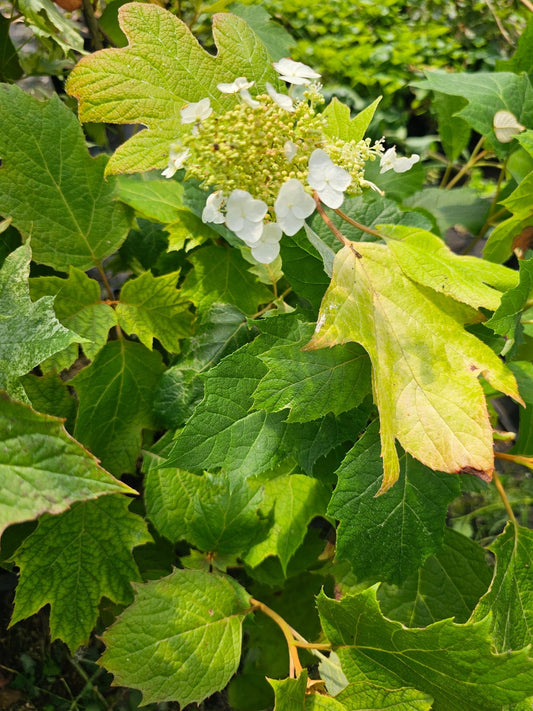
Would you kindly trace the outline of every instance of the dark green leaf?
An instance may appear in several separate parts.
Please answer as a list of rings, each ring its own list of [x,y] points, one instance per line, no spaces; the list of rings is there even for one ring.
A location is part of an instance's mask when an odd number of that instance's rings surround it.
[[[62,324],[84,338],[83,349],[89,359],[93,359],[106,342],[110,328],[117,324],[117,319],[112,307],[101,300],[100,286],[97,281],[88,277],[84,272],[71,267],[68,280],[56,277],[38,277],[30,280],[30,292],[33,300],[44,295],[54,296],[54,309],[57,317]]]
[[[63,327],[55,316],[52,297],[44,297],[33,304],[30,298],[28,281],[31,255],[29,244],[25,244],[7,256],[0,271],[0,388],[7,391],[19,399],[25,400],[26,396],[20,382],[20,377],[26,374],[49,357],[62,351],[71,344],[80,340],[78,335]]]
[[[428,211],[435,216],[440,233],[443,237],[449,228],[458,225],[463,227],[473,234],[477,234],[485,222],[491,204],[489,200],[482,198],[476,190],[466,187],[462,187],[452,190],[443,190],[439,188],[427,188],[408,197],[405,201],[405,205],[415,208],[421,208]]]
[[[180,340],[190,335],[194,318],[189,308],[190,304],[177,288],[179,271],[155,277],[148,271],[135,279],[129,280],[122,288],[116,310],[117,317],[122,328],[129,334],[135,334],[146,347],[152,349],[154,337],[158,339],[163,347],[171,353],[178,353],[180,349]]]
[[[280,476],[259,477],[258,481],[264,488],[263,514],[272,516],[272,525],[265,539],[252,547],[244,557],[246,564],[253,568],[257,566],[270,556],[278,556],[285,576],[289,561],[304,540],[308,525],[314,517],[325,515],[331,492],[317,479],[295,473],[287,473]]]
[[[254,403],[258,408],[273,412],[289,408],[288,422],[305,422],[318,419],[330,412],[340,414],[357,406],[370,391],[370,363],[365,352],[359,345],[350,343],[332,348],[313,351],[302,351],[313,332],[315,324],[306,324],[301,338],[297,343],[275,347],[262,353],[259,357],[268,368],[268,372],[262,379],[254,393]]]
[[[256,312],[259,304],[270,302],[273,298],[272,292],[265,286],[257,282],[248,271],[248,265],[236,249],[215,246],[208,246],[200,249],[188,258],[194,268],[185,279],[182,290],[183,299],[189,299],[197,306],[200,311],[205,311],[215,302],[228,303],[238,308],[243,312],[250,315]]]
[[[3,82],[15,81],[21,78],[23,72],[19,62],[16,50],[9,35],[9,30],[11,23],[9,19],[0,14],[0,81]]]
[[[350,562],[355,574],[362,579],[375,578],[394,583],[400,583],[416,571],[427,557],[438,549],[442,542],[448,503],[459,494],[459,481],[449,475],[434,472],[405,454],[401,458],[401,470],[399,483],[377,498],[383,474],[378,425],[376,421],[348,454],[338,471],[338,482],[327,513],[340,520],[337,543],[337,556]]]
[[[442,619],[454,617],[456,622],[463,623],[467,621],[480,598],[486,591],[491,579],[491,570],[487,564],[485,551],[476,543],[447,527],[442,548],[428,558],[420,569],[405,580],[400,587],[383,584],[378,591],[378,599],[384,615],[391,619],[399,621],[410,627],[423,627]]]
[[[521,318],[533,287],[533,260],[520,260],[519,264],[520,274],[520,282],[515,288],[508,291],[502,295],[500,306],[485,324],[496,333],[505,337],[507,341],[504,350],[506,355],[511,358],[515,355],[523,340],[523,326],[521,322]]]
[[[177,365],[166,370],[161,377],[154,394],[154,415],[157,421],[167,428],[175,429],[183,425],[193,413],[195,408],[202,398],[204,391],[203,385],[197,371]]]
[[[196,491],[192,503],[187,512],[188,522],[187,540],[202,551],[226,554],[230,553],[239,554],[247,551],[259,540],[264,537],[269,526],[267,516],[260,516],[259,508],[262,508],[268,514],[263,501],[263,491],[254,489],[243,479],[223,472],[217,475],[204,474]]]
[[[271,58],[275,61],[290,55],[290,47],[295,44],[295,40],[291,36],[284,27],[275,22],[265,8],[259,5],[246,5],[238,2],[231,4],[230,9],[232,13],[246,21],[246,22],[259,37],[264,44]]]
[[[496,565],[492,582],[487,593],[481,600],[475,611],[474,618],[478,620],[492,612],[491,627],[496,647],[501,653],[513,649],[520,649],[533,642],[533,578],[532,574],[533,558],[533,531],[513,523],[508,523],[504,532],[488,547],[496,556]]]
[[[71,50],[83,53],[83,39],[76,24],[65,17],[51,0],[16,0],[16,5],[25,18],[25,24],[31,28],[34,34],[49,46],[58,45],[66,56]]]
[[[57,516],[43,515],[37,528],[13,556],[20,569],[20,579],[16,593],[12,624],[35,613],[45,605],[50,603],[50,630],[52,640],[60,637],[73,651],[81,644],[86,643],[97,619],[99,602],[103,596],[117,603],[128,604],[133,598],[130,582],[140,578],[131,553],[132,548],[151,540],[144,520],[128,511],[129,500],[125,497],[105,496],[92,501],[78,503]]]
[[[531,124],[533,117],[533,91],[528,78],[525,74],[518,75],[507,72],[450,73],[441,71],[425,71],[426,80],[413,83],[417,87],[436,91],[444,94],[463,97],[468,103],[457,115],[465,120],[473,129],[486,138],[488,144],[500,156],[507,156],[511,149],[511,144],[503,144],[496,139],[493,128],[494,114],[500,110],[507,110],[515,116],[518,122],[526,125]]]
[[[31,374],[22,377],[21,382],[33,408],[39,412],[44,412],[55,417],[66,419],[65,427],[70,433],[73,429],[77,408],[77,403],[70,393],[67,383],[59,377],[57,373],[50,373],[42,376]]]
[[[323,593],[318,596],[318,608],[326,636],[338,652],[343,668],[349,680],[357,682],[366,680],[389,689],[403,686],[415,688],[433,697],[435,711],[462,711],[466,708],[488,711],[500,711],[503,705],[516,703],[530,695],[533,670],[533,660],[528,658],[528,650],[497,655],[493,654],[489,620],[474,624],[458,625],[447,619],[421,629],[406,629],[401,623],[388,620],[381,614],[373,587],[358,595],[347,595],[340,601],[329,599]]]
[[[432,106],[435,111],[437,117],[439,130],[439,137],[446,156],[451,163],[455,162],[467,146],[471,134],[471,130],[467,122],[455,115],[465,106],[467,102],[465,98],[445,94],[435,91]]]
[[[215,303],[197,322],[196,334],[188,339],[183,345],[181,365],[198,370],[207,370],[215,365],[225,356],[234,351],[252,339],[252,334],[247,322],[246,317],[238,308],[229,304],[221,304]]]
[[[79,408],[75,431],[75,436],[93,452],[112,473],[135,472],[137,458],[140,453],[142,428],[153,428],[153,392],[164,369],[159,352],[150,351],[140,344],[121,339],[108,343],[99,353],[91,365],[80,372],[71,382],[79,396]]]
[[[162,455],[157,453],[146,453],[144,466],[146,474],[144,491],[147,516],[160,534],[175,543],[188,537],[189,533],[188,521],[191,516],[194,499],[196,492],[203,489],[203,478],[182,470],[170,468],[162,468]]]
[[[131,207],[135,209],[136,213],[145,219],[166,224],[173,222],[178,218],[180,209],[183,205],[183,185],[176,181],[158,177],[156,180],[153,174],[142,174],[138,175],[119,176],[117,180],[117,198]],[[113,5],[118,4],[114,1]]]

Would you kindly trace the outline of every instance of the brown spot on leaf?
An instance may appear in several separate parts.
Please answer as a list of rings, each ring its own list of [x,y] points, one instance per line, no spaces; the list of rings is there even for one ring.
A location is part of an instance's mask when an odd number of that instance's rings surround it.
[[[477,477],[486,482],[490,482],[492,479],[492,471],[489,473],[484,470],[480,470],[469,466],[467,466],[460,469],[458,473],[461,474],[469,474]]]

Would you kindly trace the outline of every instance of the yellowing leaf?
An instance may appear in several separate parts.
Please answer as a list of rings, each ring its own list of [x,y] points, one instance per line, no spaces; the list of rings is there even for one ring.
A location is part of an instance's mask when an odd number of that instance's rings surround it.
[[[471,256],[462,256],[454,254],[441,239],[426,230],[398,225],[384,227],[386,242],[405,275],[414,281],[475,308],[484,307],[494,311],[500,306],[501,292],[516,287],[519,280],[517,273],[509,268]]]
[[[266,48],[244,20],[228,14],[216,14],[213,18],[213,37],[218,50],[217,57],[207,53],[196,40],[185,23],[155,4],[129,3],[119,9],[120,26],[130,42],[126,48],[102,50],[82,59],[69,77],[67,91],[80,100],[79,113],[82,121],[96,121],[143,124],[148,130],[137,133],[117,150],[107,166],[107,173],[143,171],[166,166],[169,148],[182,132],[180,110],[185,104],[209,97],[215,113],[231,108],[238,101],[235,97],[222,94],[217,88],[219,82],[231,82],[241,75],[255,81],[258,90],[264,90],[266,81],[278,83]]]
[[[374,399],[379,409],[384,476],[381,491],[385,491],[398,479],[399,465],[395,439],[414,457],[433,469],[453,473],[471,473],[490,481],[493,469],[492,433],[485,398],[477,376],[481,375],[495,388],[521,402],[514,377],[490,348],[462,328],[465,322],[475,320],[475,311],[407,278],[389,246],[375,243],[350,243],[336,255],[331,283],[322,303],[316,331],[307,348],[313,349],[353,341],[361,343],[371,358]]]

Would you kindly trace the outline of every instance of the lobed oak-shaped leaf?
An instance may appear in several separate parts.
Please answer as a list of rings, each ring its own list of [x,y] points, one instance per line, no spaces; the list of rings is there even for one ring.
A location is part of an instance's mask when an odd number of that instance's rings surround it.
[[[171,353],[178,353],[180,349],[180,339],[190,336],[194,317],[189,309],[190,303],[184,299],[177,287],[179,271],[155,277],[148,271],[125,283],[120,294],[120,300],[115,309],[119,323],[128,334],[134,333],[147,348],[152,349],[153,339],[157,338],[165,349]]]
[[[50,631],[52,639],[61,638],[72,651],[87,641],[97,619],[100,600],[104,596],[116,603],[127,604],[134,598],[130,583],[141,579],[131,552],[132,548],[151,541],[145,521],[140,517],[128,511],[129,498],[115,496],[103,496],[93,501],[79,502],[58,516],[45,515],[40,519],[38,527],[15,553],[13,557],[20,570],[20,578],[16,593],[14,610],[10,626],[35,613],[45,605],[50,603]]]
[[[83,349],[89,359],[93,359],[101,348],[105,345],[110,328],[117,324],[117,320],[114,310],[107,304],[101,300],[100,287],[97,281],[88,277],[84,272],[71,267],[68,280],[57,277],[38,277],[30,280],[30,293],[33,300],[42,296],[54,296],[54,309],[57,317],[64,326],[71,329],[84,338]]]
[[[483,390],[478,378],[480,374],[496,389],[522,402],[513,376],[489,347],[464,330],[463,323],[476,319],[476,311],[415,282],[406,275],[389,246],[375,243],[350,243],[336,255],[332,280],[322,304],[316,331],[307,348],[314,349],[354,341],[360,343],[368,353],[371,359],[374,399],[379,409],[384,476],[381,491],[385,491],[397,481],[399,474],[399,461],[395,446],[396,439],[408,453],[432,469],[452,473],[471,473],[490,481],[494,467],[491,429]]]
[[[386,688],[411,687],[432,696],[434,711],[462,711],[466,708],[487,711],[501,711],[502,706],[519,702],[531,694],[531,681],[533,673],[533,660],[528,657],[528,649],[496,655],[491,644],[489,618],[479,623],[456,624],[449,620],[439,621],[425,628],[409,629],[384,617],[377,602],[375,589],[371,588],[357,595],[347,595],[340,601],[329,599],[322,592],[318,597],[317,604],[325,634],[338,654],[344,671],[350,681],[367,681]]]
[[[357,142],[363,139],[380,101],[381,97],[377,99],[353,118],[350,118],[350,110],[348,106],[337,99],[337,97],[333,97],[332,101],[328,105],[322,115],[326,118],[325,133],[332,138],[339,138],[344,141],[352,141]]]
[[[250,609],[250,599],[245,590],[230,578],[218,576],[197,570],[177,570],[165,578],[135,587],[137,593],[134,602],[102,636],[107,648],[101,659],[101,664],[115,676],[115,684],[136,688],[143,692],[143,704],[177,700],[183,708],[191,702],[199,702],[216,691],[223,689],[237,669],[241,655],[242,633],[242,621]]]
[[[216,87],[219,82],[230,82],[242,75],[255,82],[258,90],[264,90],[266,80],[276,85],[277,79],[265,46],[244,20],[230,14],[216,14],[213,18],[213,37],[219,53],[214,57],[202,48],[185,23],[157,5],[133,2],[119,8],[119,23],[129,42],[126,48],[102,50],[82,59],[69,76],[66,89],[80,101],[79,114],[82,121],[143,124],[148,130],[139,132],[118,149],[107,165],[107,173],[136,172],[166,167],[169,148],[182,132],[180,109],[186,104],[208,97],[215,112],[225,111],[235,105],[235,97],[222,94]]]
[[[57,320],[53,308],[53,297],[46,296],[33,303],[30,298],[28,278],[30,269],[31,252],[29,244],[25,244],[7,256],[0,270],[0,388],[21,400],[27,400],[19,379],[46,359],[80,340],[79,336],[66,328]]]
[[[485,261],[476,257],[459,255],[454,254],[441,239],[426,230],[398,225],[392,225],[384,227],[384,237],[388,246],[405,275],[417,283],[476,308],[483,307],[494,311],[499,307],[503,292],[518,285],[518,277],[515,271],[501,265]]]
[[[103,155],[93,158],[89,155],[82,130],[77,119],[55,94],[50,100],[42,102],[24,93],[18,86],[1,85],[0,90],[0,156],[2,163],[0,174],[0,214],[13,217],[13,225],[26,237],[31,236],[34,260],[68,272],[70,265],[85,270],[95,266],[117,249],[126,237],[129,229],[129,209],[115,199],[114,179],[104,180],[104,169],[107,159]]]
[[[97,460],[65,431],[60,420],[54,417],[37,413],[29,407],[9,400],[2,396],[0,400],[0,484],[2,495],[0,502],[0,535],[8,525],[37,518],[42,513],[58,514],[68,508],[73,502],[93,499],[105,494],[122,493],[136,493],[133,489],[115,479],[98,465]]]

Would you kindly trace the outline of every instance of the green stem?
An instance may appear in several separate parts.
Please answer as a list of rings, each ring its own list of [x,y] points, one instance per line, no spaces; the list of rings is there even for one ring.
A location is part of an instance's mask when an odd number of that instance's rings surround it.
[[[74,659],[70,658],[71,665],[75,668],[78,673],[85,681],[85,685],[78,695],[73,699],[68,711],[73,711],[77,707],[77,703],[84,693],[89,689],[93,691],[97,697],[103,704],[105,709],[109,709],[110,707],[106,700],[99,690],[94,684],[94,680],[104,671],[100,668],[90,677],[80,665]]]
[[[499,494],[501,498],[507,513],[511,522],[516,526],[517,522],[513,511],[503,486],[496,472],[493,472],[493,480]],[[500,453],[496,453],[497,457]]]
[[[463,167],[458,172],[446,185],[446,189],[450,189],[467,174],[479,159],[488,154],[488,151],[481,151],[481,148],[486,137],[482,136],[474,148],[470,157]]]
[[[114,304],[119,303],[114,299],[114,294],[102,264],[99,262],[95,264],[96,267],[108,294],[110,303]],[[117,322],[115,329],[118,339],[121,339],[123,336],[122,330]]]
[[[440,183],[440,188],[445,188],[448,181],[451,173],[453,169],[453,163],[449,162],[447,165]]]

